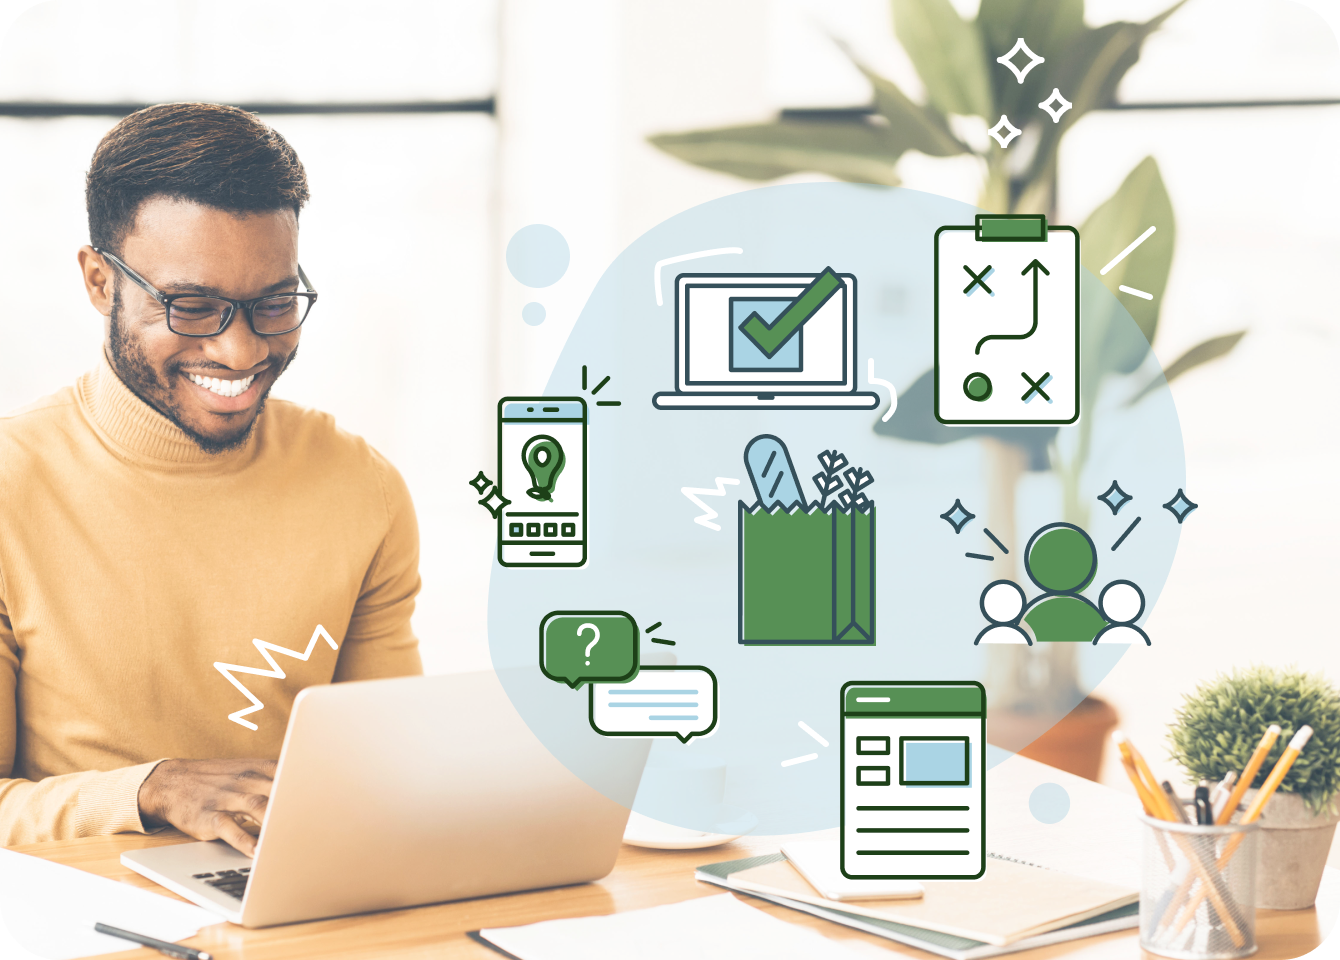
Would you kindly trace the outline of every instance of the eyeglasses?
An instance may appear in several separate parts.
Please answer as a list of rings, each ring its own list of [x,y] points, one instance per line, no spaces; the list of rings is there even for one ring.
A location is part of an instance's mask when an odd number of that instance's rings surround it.
[[[296,271],[306,291],[269,295],[245,301],[192,294],[164,294],[117,257],[106,250],[94,247],[95,251],[113,264],[133,282],[147,292],[164,307],[168,327],[175,334],[192,337],[212,337],[222,333],[239,311],[245,313],[254,332],[262,336],[274,336],[291,332],[301,326],[318,296],[301,267]]]

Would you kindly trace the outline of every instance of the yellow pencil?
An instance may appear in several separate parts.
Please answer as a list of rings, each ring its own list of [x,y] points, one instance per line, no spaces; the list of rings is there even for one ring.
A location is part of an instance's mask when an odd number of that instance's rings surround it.
[[[1246,791],[1250,786],[1281,733],[1281,728],[1277,725],[1272,724],[1265,731],[1225,801],[1220,813],[1216,818],[1216,825],[1227,825]],[[1189,875],[1182,883],[1164,916],[1161,927],[1166,927],[1178,919],[1178,910],[1185,901],[1196,878]],[[1203,894],[1196,902],[1203,900]]]
[[[1135,789],[1146,815],[1158,819],[1157,815],[1152,808],[1147,792],[1140,780],[1139,775],[1127,751],[1122,751],[1120,758],[1122,764]],[[1161,852],[1167,867],[1170,872],[1175,869],[1176,863],[1172,853],[1169,849],[1165,837],[1161,831],[1155,834]]]
[[[1245,939],[1232,914],[1231,910],[1214,881],[1210,866],[1192,846],[1187,837],[1175,833],[1174,838],[1185,854],[1190,865],[1201,880],[1215,910],[1219,914],[1235,945],[1241,947]],[[1163,791],[1143,757],[1122,731],[1115,731],[1113,737],[1124,757],[1128,756],[1153,800],[1153,806],[1159,819],[1174,822],[1178,819],[1169,799]]]
[[[1241,822],[1250,823],[1259,818],[1265,805],[1280,785],[1314,732],[1310,726],[1303,725],[1293,737],[1250,806],[1243,816]]]
[[[1281,727],[1272,724],[1268,727],[1243,770],[1216,821],[1216,825],[1227,825],[1245,793],[1250,786],[1281,733]]]
[[[1312,727],[1305,725],[1299,729],[1286,748],[1240,821],[1243,824],[1251,823],[1259,818],[1265,806],[1288,772],[1313,734]],[[1217,864],[1217,868],[1220,873],[1225,869],[1242,842],[1244,834],[1235,834],[1227,842]],[[1205,895],[1203,890],[1199,895],[1192,899],[1179,918],[1176,928],[1180,931],[1190,919]]]
[[[1148,791],[1143,783],[1131,757],[1128,744],[1124,739],[1124,735],[1119,739],[1120,730],[1113,734],[1119,748],[1121,762],[1147,815],[1153,817],[1161,819],[1160,815],[1154,808],[1154,803]]]
[[[1123,741],[1125,748],[1129,753],[1133,763],[1140,774],[1154,800],[1157,809],[1161,811],[1161,819],[1176,822],[1180,820],[1172,806],[1172,802],[1165,793],[1141,754],[1123,733],[1122,740],[1118,742],[1120,747]]]

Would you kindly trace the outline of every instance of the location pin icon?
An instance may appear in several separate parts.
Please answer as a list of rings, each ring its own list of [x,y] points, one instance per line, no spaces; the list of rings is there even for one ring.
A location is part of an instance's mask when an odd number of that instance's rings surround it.
[[[552,493],[558,477],[561,473],[565,464],[565,455],[562,447],[555,438],[545,435],[537,435],[528,440],[521,453],[523,463],[532,481],[532,487],[526,491],[531,498],[541,501],[552,501]]]

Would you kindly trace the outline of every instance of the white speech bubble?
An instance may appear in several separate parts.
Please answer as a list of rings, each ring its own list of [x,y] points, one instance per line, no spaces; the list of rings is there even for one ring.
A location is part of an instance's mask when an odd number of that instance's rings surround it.
[[[717,716],[717,679],[710,669],[700,666],[643,666],[632,680],[620,683],[590,683],[590,723],[595,731],[606,736],[674,736],[686,743],[692,736],[705,736],[715,728]]]

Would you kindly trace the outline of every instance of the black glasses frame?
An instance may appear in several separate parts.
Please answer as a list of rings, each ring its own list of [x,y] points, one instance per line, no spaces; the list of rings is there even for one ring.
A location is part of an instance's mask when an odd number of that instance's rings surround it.
[[[133,282],[148,293],[164,307],[166,320],[169,330],[180,336],[203,338],[216,336],[224,332],[239,311],[244,312],[254,333],[260,336],[276,336],[290,333],[302,326],[318,296],[300,265],[297,269],[299,279],[305,288],[303,292],[272,294],[248,300],[238,300],[221,296],[198,294],[164,294],[112,253],[94,246],[94,251],[117,267]],[[172,325],[171,302],[183,299],[198,299],[202,297],[226,302],[230,306],[214,333],[189,333],[178,330]],[[297,324],[283,331],[261,331],[256,328],[253,311],[258,303],[279,297],[299,297],[307,300],[307,306]]]

